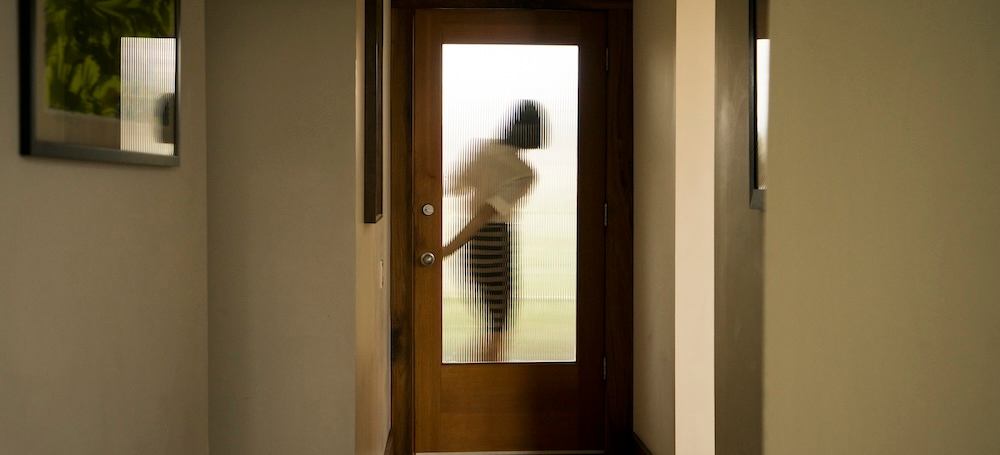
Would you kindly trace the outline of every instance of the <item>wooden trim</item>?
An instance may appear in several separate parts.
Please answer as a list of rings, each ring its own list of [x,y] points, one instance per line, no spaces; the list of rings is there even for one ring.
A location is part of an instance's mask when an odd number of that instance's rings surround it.
[[[435,151],[442,148],[442,66],[441,27],[427,10],[416,10],[414,16],[412,76],[412,113],[411,184],[403,190],[411,193],[413,207],[430,202],[440,212],[443,191],[442,156]],[[432,309],[431,305],[442,301],[441,266],[428,266],[413,269],[413,340],[414,362],[413,366],[414,394],[414,451],[430,452],[440,444],[439,432],[431,430],[441,427],[437,412],[440,408],[442,383],[440,378],[442,343],[442,314],[440,309]],[[439,216],[414,220],[411,225],[413,257],[425,251],[441,256],[442,223]]]
[[[483,9],[519,9],[542,10],[632,10],[632,0],[391,0],[393,9],[432,9],[453,8],[472,9],[476,8]]]
[[[393,435],[390,453],[394,455],[409,455],[413,453],[413,406],[414,390],[413,377],[414,359],[413,326],[414,321],[412,295],[413,277],[409,259],[414,257],[411,220],[412,200],[411,186],[412,170],[412,106],[413,10],[392,10],[391,15],[392,25],[391,36],[391,140],[390,173],[393,190],[390,194],[390,248],[391,362],[391,426]]]
[[[633,432],[632,435],[633,448],[630,453],[637,455],[652,455],[652,453],[637,434]]]
[[[627,453],[632,431],[633,389],[633,219],[633,123],[632,18],[631,11],[616,10],[608,12],[608,33],[607,150],[606,189],[608,209],[606,234],[606,267],[605,348],[608,370],[605,398],[606,402],[606,422],[605,453]]]

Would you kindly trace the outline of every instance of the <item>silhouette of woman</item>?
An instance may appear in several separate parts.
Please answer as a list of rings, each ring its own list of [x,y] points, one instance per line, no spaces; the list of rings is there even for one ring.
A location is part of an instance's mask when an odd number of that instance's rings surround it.
[[[477,302],[486,309],[488,316],[486,340],[479,353],[483,361],[503,361],[505,340],[513,288],[512,252],[514,248],[510,226],[514,214],[512,210],[530,191],[536,179],[534,170],[519,155],[521,150],[541,148],[543,143],[542,112],[536,101],[525,100],[518,102],[498,138],[482,141],[468,159],[462,161],[446,180],[445,192],[454,195],[467,195],[471,218],[452,240],[443,245],[443,256],[448,257],[467,244],[463,260],[467,276],[473,286]]]

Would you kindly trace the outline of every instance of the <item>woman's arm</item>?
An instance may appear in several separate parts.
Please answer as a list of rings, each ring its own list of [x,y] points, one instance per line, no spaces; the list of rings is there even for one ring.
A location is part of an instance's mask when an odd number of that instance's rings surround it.
[[[477,211],[473,217],[469,221],[450,242],[443,246],[442,253],[443,257],[448,257],[456,251],[466,243],[499,212],[490,204],[483,204]]]

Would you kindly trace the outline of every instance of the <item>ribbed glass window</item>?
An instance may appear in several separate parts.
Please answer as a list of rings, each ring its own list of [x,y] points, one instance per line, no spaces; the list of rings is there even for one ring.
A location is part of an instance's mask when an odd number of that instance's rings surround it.
[[[443,48],[443,90],[442,159],[445,190],[442,207],[443,245],[454,239],[485,205],[496,212],[469,240],[443,263],[442,342],[444,363],[509,362],[572,362],[576,360],[578,97],[578,46],[565,45],[493,45],[445,44]]]
[[[166,155],[174,155],[175,130],[176,44],[176,38],[158,38],[124,37],[121,41],[121,150]]]

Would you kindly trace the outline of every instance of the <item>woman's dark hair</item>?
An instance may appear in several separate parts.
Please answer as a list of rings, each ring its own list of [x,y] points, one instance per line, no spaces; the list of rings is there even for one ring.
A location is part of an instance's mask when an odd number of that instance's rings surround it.
[[[544,114],[540,106],[534,100],[522,100],[517,103],[509,116],[504,130],[500,138],[501,142],[522,149],[532,149],[541,148],[545,141]]]

